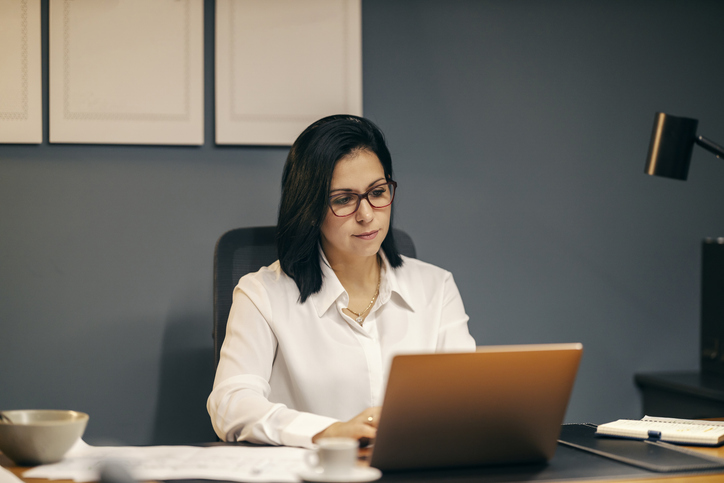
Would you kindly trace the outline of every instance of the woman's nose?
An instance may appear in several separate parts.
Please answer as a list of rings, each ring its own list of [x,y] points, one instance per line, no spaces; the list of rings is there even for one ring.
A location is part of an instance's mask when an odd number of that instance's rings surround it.
[[[357,221],[363,222],[367,222],[371,221],[374,217],[374,210],[367,200],[363,199],[360,203],[357,213]]]

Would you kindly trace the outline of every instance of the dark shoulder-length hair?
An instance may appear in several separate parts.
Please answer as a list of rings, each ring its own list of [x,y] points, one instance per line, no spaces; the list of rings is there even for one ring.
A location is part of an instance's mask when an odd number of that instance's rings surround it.
[[[328,212],[328,200],[333,171],[339,160],[359,150],[367,150],[375,154],[381,162],[386,180],[392,180],[392,168],[391,157],[382,133],[376,125],[365,118],[349,115],[333,115],[316,121],[302,132],[291,147],[285,165],[282,178],[282,192],[278,218],[276,238],[279,260],[283,271],[294,280],[300,292],[300,303],[321,289],[323,283],[318,244],[320,239],[320,228]],[[400,267],[403,262],[394,240],[391,217],[389,230],[381,246],[392,268]]]

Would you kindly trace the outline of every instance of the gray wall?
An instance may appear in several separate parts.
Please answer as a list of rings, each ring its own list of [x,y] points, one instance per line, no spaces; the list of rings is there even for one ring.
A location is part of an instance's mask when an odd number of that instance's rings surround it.
[[[724,235],[724,162],[697,148],[687,183],[644,176],[643,165],[655,110],[699,118],[700,133],[724,142],[723,1],[411,1],[363,0],[364,112],[386,131],[400,185],[395,221],[417,241],[419,257],[453,271],[471,318],[470,329],[479,344],[581,341],[586,351],[566,420],[598,422],[641,415],[640,399],[631,378],[636,371],[696,369],[698,347],[700,244],[702,237]],[[90,413],[87,441],[137,444],[204,441],[214,438],[203,406],[214,376],[211,337],[213,248],[217,237],[232,227],[274,224],[285,148],[213,146],[213,2],[206,1],[206,144],[200,148],[68,145],[0,145],[0,408],[72,408]]]

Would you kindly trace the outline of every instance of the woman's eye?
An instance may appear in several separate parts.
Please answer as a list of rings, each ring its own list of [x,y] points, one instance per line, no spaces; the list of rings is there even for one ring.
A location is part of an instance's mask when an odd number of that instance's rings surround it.
[[[351,202],[351,197],[345,196],[342,197],[332,198],[332,203],[335,205],[340,206],[348,204]]]
[[[383,187],[376,189],[371,192],[371,195],[378,198],[383,196],[386,194],[387,190]]]

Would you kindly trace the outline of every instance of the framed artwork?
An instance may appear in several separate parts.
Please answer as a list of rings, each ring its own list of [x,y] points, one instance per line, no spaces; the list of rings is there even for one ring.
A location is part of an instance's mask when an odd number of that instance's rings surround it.
[[[42,143],[42,137],[41,50],[41,29],[40,0],[0,0],[0,143]]]
[[[314,121],[327,115],[343,113],[362,115],[361,0],[216,0],[216,99],[216,144],[291,145],[300,132]]]
[[[203,145],[203,0],[121,0],[109,1],[87,0],[52,0],[49,12],[49,61],[50,143],[157,144]]]

